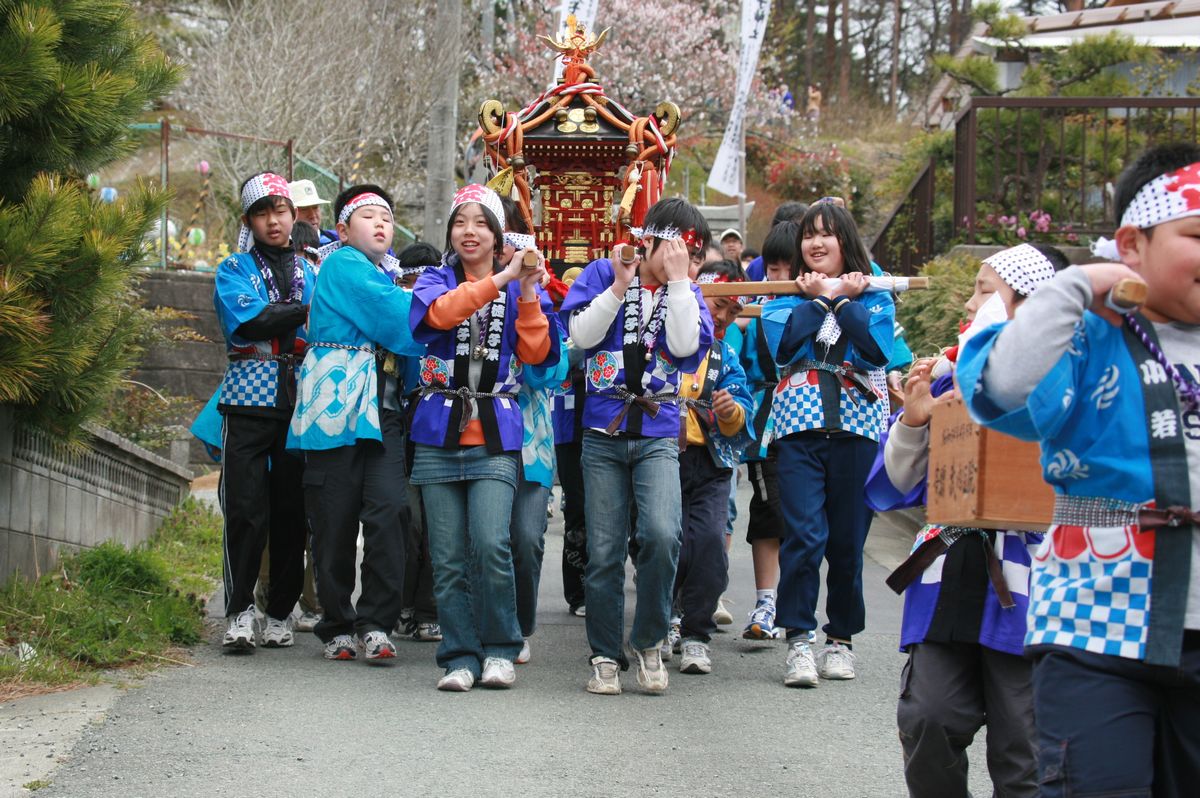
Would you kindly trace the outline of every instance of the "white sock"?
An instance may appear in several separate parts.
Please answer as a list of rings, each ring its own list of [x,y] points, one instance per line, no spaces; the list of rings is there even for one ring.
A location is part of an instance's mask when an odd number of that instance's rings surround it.
[[[756,591],[757,601],[768,600],[773,604],[776,598],[776,591],[773,589],[762,589]]]

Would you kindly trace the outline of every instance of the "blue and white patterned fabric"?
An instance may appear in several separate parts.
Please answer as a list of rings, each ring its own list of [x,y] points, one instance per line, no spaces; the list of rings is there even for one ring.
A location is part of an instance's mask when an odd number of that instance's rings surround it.
[[[1033,551],[1043,542],[1042,533],[1012,531],[996,531],[994,548],[1015,606],[1007,609],[1002,607],[992,585],[988,584],[985,597],[978,641],[983,646],[1019,656],[1022,652],[1027,631],[1026,616],[1030,603],[1030,569]],[[942,572],[947,554],[943,553],[929,565],[919,578],[905,589],[900,644],[900,650],[905,651],[911,645],[923,642],[932,622],[941,598]],[[923,543],[940,533],[941,527],[928,525],[918,533],[912,548],[914,552]],[[969,540],[960,540],[954,545],[967,545]]]
[[[270,357],[304,354],[306,334],[304,326],[298,327],[293,350],[286,352],[280,351],[281,343],[279,338],[263,341],[252,341],[237,335],[236,331],[242,324],[259,316],[270,303],[268,288],[252,255],[248,253],[234,253],[217,266],[214,283],[214,306],[225,340],[227,354],[231,356],[256,357],[263,359],[229,360],[221,388],[220,407],[277,408],[281,395],[279,389],[280,365]],[[304,263],[305,283],[302,300],[305,304],[311,301],[315,277],[306,261],[299,259]]]
[[[625,341],[627,336],[636,337],[642,321],[628,315],[624,303],[610,326],[607,336],[600,344],[587,350],[584,369],[587,398],[584,410],[584,427],[604,430],[627,406],[616,394],[614,387],[627,388],[625,368]],[[691,289],[700,310],[699,349],[688,357],[678,357],[670,351],[665,330],[655,338],[652,356],[643,373],[639,394],[646,396],[677,393],[680,371],[694,371],[711,344],[713,336],[712,320],[697,286],[692,285]],[[586,308],[596,297],[610,289],[615,278],[611,260],[599,259],[589,264],[574,282],[561,307],[560,314],[564,328],[568,330],[571,315]],[[640,429],[633,430],[647,437],[678,437],[679,409],[675,404],[664,403],[654,418],[632,411],[622,420],[621,431],[630,432],[631,417],[640,419]],[[639,279],[635,277],[629,290],[636,291],[640,288]],[[662,301],[657,292],[652,302]]]
[[[310,347],[302,365],[298,380],[297,401],[288,436],[288,449],[320,450],[352,445],[361,440],[382,440],[379,418],[379,391],[375,349],[379,347],[396,354],[420,357],[425,348],[414,342],[408,323],[412,294],[397,285],[358,250],[346,245],[329,255],[323,262],[320,277],[312,300],[309,324]]]
[[[842,382],[839,399],[839,420],[825,419],[822,392],[816,370],[800,370],[781,378],[773,392],[771,413],[764,436],[764,445],[793,433],[817,429],[839,429],[877,442],[885,428],[890,407],[887,396],[885,370],[862,359],[853,344],[848,343],[842,361],[866,372],[878,400],[867,402],[862,395]],[[786,364],[780,362],[778,353],[780,340],[793,312],[812,301],[798,297],[783,297],[769,302],[763,307],[761,321],[771,353],[781,369],[803,360],[822,362],[825,348],[811,335]],[[890,294],[879,292],[863,293],[853,301],[862,305],[869,314],[869,334],[886,358],[890,358],[894,339],[894,304]]]
[[[569,364],[568,358],[562,357],[551,367],[535,366],[526,367],[524,371],[525,379],[518,393],[518,402],[521,408],[523,427],[522,460],[525,479],[552,489],[555,466],[555,426],[553,416],[553,393],[568,376]],[[550,333],[560,335],[560,347],[565,352],[566,342],[556,318],[552,316]]]
[[[1081,497],[1109,498],[1140,505],[1155,498],[1142,381],[1162,379],[1162,368],[1155,362],[1135,364],[1120,330],[1092,312],[1085,312],[1065,353],[1032,392],[1023,407],[1003,413],[991,401],[981,378],[990,352],[1004,324],[994,325],[968,340],[958,358],[959,385],[973,417],[981,423],[1011,435],[1040,442],[1043,477],[1057,493]],[[1032,561],[1031,596],[1027,646],[1059,645],[1134,659],[1145,658],[1155,532],[1140,532],[1137,527],[1087,527],[1052,526]]]

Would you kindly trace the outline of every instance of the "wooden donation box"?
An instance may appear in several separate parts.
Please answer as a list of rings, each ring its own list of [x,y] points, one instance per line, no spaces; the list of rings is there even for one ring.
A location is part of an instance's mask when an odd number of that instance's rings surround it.
[[[1042,478],[1038,445],[978,425],[970,417],[962,399],[935,406],[931,417],[927,517],[929,523],[969,527],[1042,531],[1050,525],[1054,503],[1054,491]]]

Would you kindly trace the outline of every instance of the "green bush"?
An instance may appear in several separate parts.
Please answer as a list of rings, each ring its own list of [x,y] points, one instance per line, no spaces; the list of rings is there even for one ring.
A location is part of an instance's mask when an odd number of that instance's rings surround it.
[[[149,543],[131,550],[110,542],[63,559],[56,571],[30,583],[15,577],[0,592],[0,633],[6,646],[0,660],[0,685],[13,681],[65,682],[91,678],[96,671],[160,659],[173,647],[192,645],[204,639],[204,601],[200,596],[212,590],[220,571],[221,519],[217,513],[194,499],[187,499],[169,516]]]
[[[947,254],[929,261],[922,269],[922,274],[931,278],[929,289],[904,293],[897,311],[898,320],[905,330],[906,339],[916,357],[933,356],[943,348],[954,344],[960,324],[965,315],[964,305],[974,292],[974,282],[980,266],[980,260],[965,254]]]

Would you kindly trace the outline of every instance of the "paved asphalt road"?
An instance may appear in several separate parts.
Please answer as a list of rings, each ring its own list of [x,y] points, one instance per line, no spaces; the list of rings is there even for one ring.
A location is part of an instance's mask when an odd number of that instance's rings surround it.
[[[810,691],[782,687],[784,644],[753,644],[740,638],[740,625],[753,603],[753,580],[742,512],[732,552],[730,595],[738,624],[713,640],[714,673],[692,677],[673,671],[667,695],[640,695],[629,672],[621,697],[593,697],[582,690],[589,672],[583,619],[567,615],[559,574],[561,519],[554,518],[548,534],[538,634],[533,638],[533,662],[521,667],[513,690],[448,694],[435,691],[434,645],[403,641],[394,667],[323,661],[316,638],[302,633],[294,649],[260,650],[252,656],[224,656],[215,642],[194,651],[194,667],[167,668],[125,690],[82,734],[37,796],[136,798],[140,796],[573,796],[905,796],[894,716],[898,676],[904,657],[896,651],[901,602],[883,586],[886,569],[906,546],[900,537],[873,533],[865,574],[869,631],[855,638],[859,677],[853,682],[825,682]],[[980,741],[972,751],[974,794],[990,794]],[[746,507],[749,490],[743,486],[740,507]],[[632,586],[627,582],[627,605],[633,606]]]

